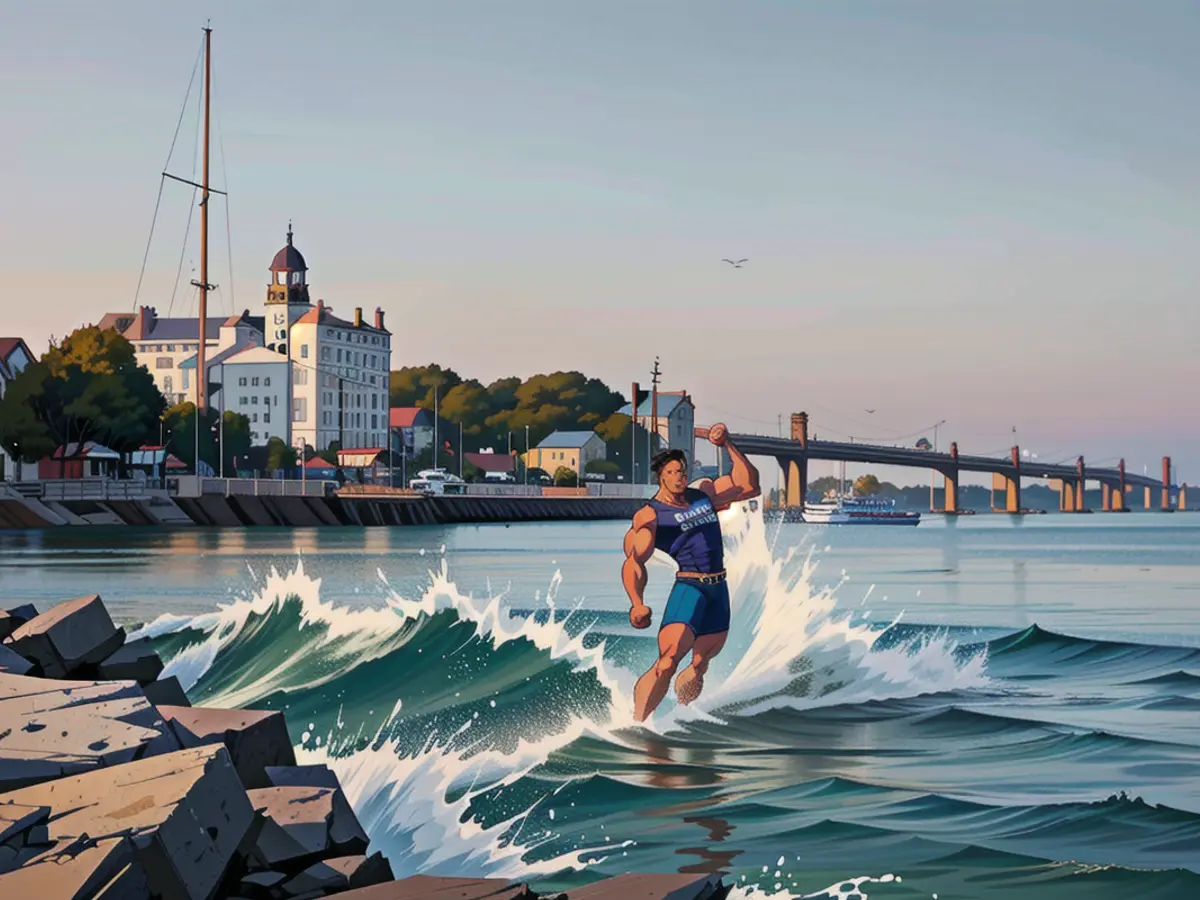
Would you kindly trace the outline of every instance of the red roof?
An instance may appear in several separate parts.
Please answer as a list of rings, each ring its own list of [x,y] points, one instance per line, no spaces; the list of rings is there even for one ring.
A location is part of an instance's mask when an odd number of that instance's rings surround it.
[[[315,456],[307,461],[304,467],[311,470],[321,469],[322,470],[332,470],[336,469],[336,466],[332,465],[322,458],[318,456]]]
[[[420,407],[398,407],[389,409],[389,427],[394,428],[407,428],[412,427],[417,416],[427,411]]]

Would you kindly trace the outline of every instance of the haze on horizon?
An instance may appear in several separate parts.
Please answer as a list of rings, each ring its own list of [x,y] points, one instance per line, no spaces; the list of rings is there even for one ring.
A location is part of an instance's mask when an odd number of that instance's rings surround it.
[[[224,201],[215,197],[210,236],[214,315],[262,307],[268,264],[292,219],[314,292],[341,313],[382,306],[395,336],[392,367],[437,362],[485,382],[504,375],[577,368],[625,393],[661,357],[665,388],[691,390],[702,422],[724,420],[731,429],[775,433],[779,416],[806,409],[818,436],[913,441],[941,419],[940,446],[955,438],[964,452],[1002,452],[1014,439],[1048,460],[1084,453],[1093,466],[1124,456],[1132,472],[1171,454],[1184,481],[1200,470],[1200,303],[1200,127],[1200,11],[1191,2],[1158,2],[1152,11],[1116,1],[984,3],[609,2],[601,4],[361,2],[336,14],[317,3],[2,3],[0,113],[0,265],[6,292],[0,334],[23,335],[34,350],[109,311],[131,310],[164,162],[208,17],[214,29],[213,186],[230,189],[231,282]],[[196,315],[197,215],[177,277],[192,191],[167,183],[139,302],[176,315]],[[197,119],[194,89],[169,170],[191,177]],[[920,483],[925,473],[878,473],[904,483]],[[750,258],[736,271],[721,258]]]

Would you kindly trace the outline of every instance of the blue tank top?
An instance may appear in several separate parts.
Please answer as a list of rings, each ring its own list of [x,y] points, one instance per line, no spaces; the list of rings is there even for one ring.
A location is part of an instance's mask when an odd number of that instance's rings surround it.
[[[717,513],[707,495],[698,489],[686,488],[684,496],[689,505],[686,509],[651,499],[649,505],[656,513],[655,547],[671,556],[678,564],[680,572],[716,573],[723,570],[723,547],[721,530]]]

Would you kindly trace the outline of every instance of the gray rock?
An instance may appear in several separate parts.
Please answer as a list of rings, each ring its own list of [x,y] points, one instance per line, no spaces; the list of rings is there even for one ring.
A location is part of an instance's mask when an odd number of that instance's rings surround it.
[[[33,663],[23,657],[4,644],[0,644],[0,673],[18,675],[24,675],[31,671],[34,667]]]
[[[48,806],[28,806],[16,803],[10,800],[0,799],[0,844],[21,843],[44,843],[44,841],[30,841],[26,835],[36,827],[43,826],[48,819],[50,810]],[[0,865],[0,871],[4,870]]]
[[[167,720],[183,747],[192,747],[222,742],[228,749],[244,785],[248,789],[261,788],[269,785],[265,770],[267,766],[294,766],[296,762],[284,715],[277,711],[224,709],[160,705],[157,710]]]
[[[64,681],[0,673],[0,792],[181,749],[178,739],[134,682],[104,682]]]
[[[3,799],[27,806],[50,806],[49,830],[55,845],[12,873],[0,876],[0,896],[124,900],[156,896],[194,900],[210,900],[233,861],[237,849],[253,822],[254,814],[225,747],[211,745],[132,762],[108,772],[93,772],[15,791]]]
[[[37,617],[39,613],[33,604],[24,604],[6,610],[6,615],[12,619],[14,629]]]
[[[293,868],[296,864],[329,856],[350,855],[365,852],[369,842],[342,791],[338,789],[293,786],[248,790],[247,794],[256,812],[261,814],[265,821],[252,853],[253,858],[264,868]]]
[[[143,685],[154,682],[163,669],[163,662],[147,639],[139,639],[125,644],[97,665],[100,678],[116,680],[133,680]]]
[[[143,689],[148,700],[155,706],[169,705],[183,707],[191,707],[190,702],[176,676],[171,676],[165,679],[154,681],[144,685]]]
[[[331,858],[313,864],[282,885],[282,889],[288,896],[296,896],[314,892],[337,892],[365,887],[392,881],[394,877],[390,865],[380,852],[371,856],[359,855]]]
[[[402,879],[336,894],[339,900],[425,900],[429,898],[440,898],[458,900],[535,900],[535,896],[525,884],[509,882],[503,879],[473,879],[418,875]],[[611,900],[659,900],[660,895],[644,894],[614,894]],[[574,900],[577,890],[573,889],[568,896],[570,900]]]
[[[10,638],[11,648],[21,655],[37,663],[47,678],[62,678],[83,666],[98,664],[122,646],[125,630],[115,627],[98,594],[59,604],[17,628]]]
[[[269,766],[265,768],[265,773],[270,786],[277,787],[289,786],[339,788],[341,787],[336,774],[325,765],[321,764],[299,766]]]
[[[14,630],[22,623],[15,619],[11,614],[6,611],[0,610],[0,642],[9,637]]]

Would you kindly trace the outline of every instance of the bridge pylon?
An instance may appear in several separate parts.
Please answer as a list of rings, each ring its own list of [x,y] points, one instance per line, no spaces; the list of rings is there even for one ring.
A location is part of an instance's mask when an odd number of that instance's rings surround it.
[[[1011,476],[1005,475],[1006,487],[1006,504],[1005,511],[1011,514],[1019,514],[1023,511],[1021,503],[1021,472],[1020,449],[1018,445],[1014,445],[1011,449],[1011,457],[1013,472]]]

